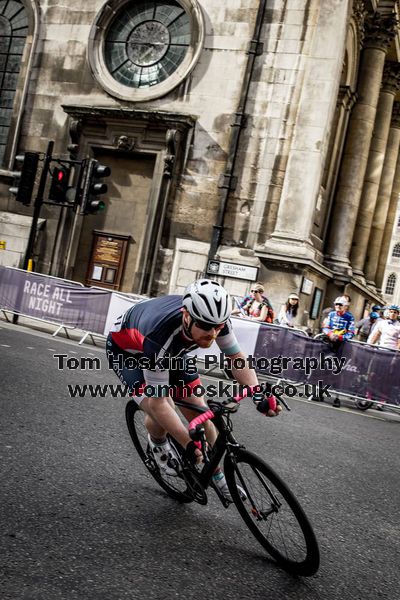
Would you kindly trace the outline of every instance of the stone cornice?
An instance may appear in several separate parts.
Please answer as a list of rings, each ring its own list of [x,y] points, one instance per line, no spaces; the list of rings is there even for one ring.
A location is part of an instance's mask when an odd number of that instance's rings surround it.
[[[283,262],[284,263],[300,270],[307,266],[315,272],[329,279],[332,278],[333,271],[324,265],[310,258],[298,257],[282,253],[273,253],[268,251],[261,246],[257,246],[254,251],[255,256],[270,261],[275,264],[279,264],[281,267]]]
[[[364,48],[375,48],[387,52],[392,41],[396,35],[399,29],[399,22],[395,14],[384,14],[376,13],[373,15],[369,15],[365,20],[365,31]]]
[[[181,129],[191,129],[195,124],[197,119],[195,116],[188,114],[171,112],[156,110],[137,109],[111,106],[96,106],[63,104],[61,108],[71,117],[78,120],[95,120],[102,121],[106,120],[127,121],[140,121],[149,122],[170,128],[173,127]]]

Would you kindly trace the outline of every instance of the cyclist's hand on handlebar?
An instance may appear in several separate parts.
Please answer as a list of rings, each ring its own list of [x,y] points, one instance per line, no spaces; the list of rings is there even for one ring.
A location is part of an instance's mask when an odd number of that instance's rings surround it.
[[[279,402],[277,398],[272,394],[266,397],[262,394],[253,394],[253,401],[256,406],[257,411],[261,412],[265,416],[273,417],[278,416],[281,411],[282,411],[282,407]]]

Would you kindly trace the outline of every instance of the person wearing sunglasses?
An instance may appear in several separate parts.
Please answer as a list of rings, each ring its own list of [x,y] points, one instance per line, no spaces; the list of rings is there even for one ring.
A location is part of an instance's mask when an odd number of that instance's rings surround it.
[[[255,283],[251,289],[251,296],[246,296],[237,309],[233,310],[231,314],[241,316],[262,322],[273,323],[275,315],[272,307],[269,301],[264,294],[264,287],[259,283]]]
[[[106,349],[109,365],[116,373],[119,378],[130,390],[134,399],[146,414],[145,422],[149,433],[149,444],[159,467],[168,476],[176,476],[179,463],[175,458],[173,448],[167,440],[166,433],[172,435],[186,450],[188,458],[193,462],[201,461],[201,453],[189,436],[187,429],[176,412],[172,401],[173,397],[180,397],[193,404],[206,407],[204,398],[195,396],[191,391],[201,384],[195,364],[189,365],[187,353],[197,348],[207,349],[216,341],[221,352],[231,359],[246,357],[240,348],[230,322],[231,308],[231,299],[227,291],[216,281],[208,279],[199,279],[187,287],[183,295],[170,295],[142,301],[132,307],[116,321],[107,338]],[[256,386],[258,381],[255,371],[247,366],[242,369],[232,369],[233,376],[241,385]],[[218,468],[214,475],[214,482],[226,498],[231,499],[223,472]],[[266,411],[266,416],[277,416],[281,410],[274,397],[269,396]],[[208,421],[204,424],[208,443],[213,446],[217,435],[213,424]],[[186,419],[190,420],[197,415],[189,409],[181,409]],[[133,355],[137,362],[132,366]],[[181,361],[177,367],[178,357]]]
[[[355,334],[355,324],[354,317],[348,310],[348,301],[346,297],[342,296],[336,298],[334,302],[334,310],[330,311],[322,327],[322,332],[326,334],[331,342],[336,343],[351,340]]]

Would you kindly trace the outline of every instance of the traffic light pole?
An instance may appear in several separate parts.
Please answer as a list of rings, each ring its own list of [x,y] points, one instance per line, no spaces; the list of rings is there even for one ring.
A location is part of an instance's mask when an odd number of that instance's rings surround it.
[[[37,226],[40,213],[44,199],[44,194],[48,170],[52,157],[52,153],[54,145],[54,141],[49,141],[46,153],[44,157],[44,161],[34,206],[34,210],[28,242],[23,264],[22,268],[25,270],[28,268],[29,260],[33,252],[36,235]]]
[[[44,157],[44,161],[40,179],[37,194],[34,205],[34,209],[30,231],[28,242],[23,262],[22,269],[26,270],[29,264],[29,260],[33,252],[38,222],[43,201],[48,169],[52,158],[52,153],[54,145],[54,141],[49,141],[46,153]],[[18,323],[18,315],[14,313],[13,318],[13,324]]]

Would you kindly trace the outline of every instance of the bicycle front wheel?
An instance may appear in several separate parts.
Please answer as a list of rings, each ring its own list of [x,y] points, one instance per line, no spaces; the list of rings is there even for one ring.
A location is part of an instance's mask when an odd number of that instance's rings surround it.
[[[145,414],[133,400],[127,403],[125,412],[128,429],[134,445],[142,461],[150,473],[161,487],[167,492],[169,496],[178,501],[186,503],[193,501],[193,495],[188,488],[186,480],[180,475],[173,477],[161,472],[150,449],[148,441],[148,432],[145,425]],[[170,443],[174,444],[177,454],[179,454],[179,447],[174,440],[170,437]]]
[[[250,530],[259,542],[278,563],[282,568],[294,574],[305,576],[310,576],[316,573],[319,567],[319,550],[317,541],[311,525],[306,515],[294,495],[276,473],[263,461],[252,453],[245,450],[239,450],[232,456],[226,455],[224,467],[227,483],[237,509]],[[238,486],[245,490],[246,498],[238,490]]]

